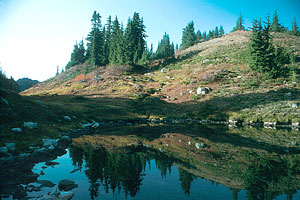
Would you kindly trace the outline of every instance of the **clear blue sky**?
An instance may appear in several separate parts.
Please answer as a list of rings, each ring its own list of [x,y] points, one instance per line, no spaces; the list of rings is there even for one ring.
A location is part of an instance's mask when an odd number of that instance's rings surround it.
[[[246,27],[250,27],[253,19],[258,18],[264,18],[269,12],[272,18],[275,8],[279,15],[281,23],[290,29],[293,18],[295,17],[300,27],[300,0],[182,0],[0,0],[0,65],[6,73],[8,77],[12,76],[16,79],[26,77],[42,81],[54,76],[56,72],[57,65],[61,68],[65,66],[69,60],[75,42],[85,38],[90,30],[90,20],[94,10],[98,11],[102,17],[102,25],[110,14],[114,20],[115,14],[126,25],[128,17],[133,15],[135,11],[140,13],[144,20],[148,37],[147,40],[149,46],[152,42],[155,48],[158,42],[162,37],[165,31],[169,34],[171,39],[175,43],[180,44],[181,40],[182,30],[189,21],[194,21],[196,30],[200,29],[201,32],[215,28],[216,26],[223,25],[226,33],[230,32],[235,25],[238,16],[241,11]]]

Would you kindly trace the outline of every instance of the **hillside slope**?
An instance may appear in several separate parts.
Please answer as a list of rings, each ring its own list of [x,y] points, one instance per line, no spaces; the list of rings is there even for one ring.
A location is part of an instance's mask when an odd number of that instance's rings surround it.
[[[84,66],[76,66],[48,81],[37,85],[21,94],[26,95],[41,95],[46,96],[53,95],[82,96],[99,101],[105,102],[105,106],[101,104],[98,112],[101,112],[101,107],[110,107],[118,113],[116,106],[121,98],[126,105],[120,109],[121,113],[125,110],[137,117],[156,118],[188,118],[218,120],[224,121],[235,120],[249,122],[277,122],[289,124],[300,121],[299,101],[300,97],[300,86],[297,73],[290,77],[271,80],[263,80],[248,67],[247,60],[247,48],[251,32],[243,31],[237,31],[209,41],[203,42],[178,53],[174,60],[157,62],[148,68],[148,73],[128,73],[124,68],[116,66],[102,67],[97,68],[86,75],[82,74]],[[289,47],[288,51],[296,57],[300,55],[300,43],[298,37],[280,33],[273,33],[274,43]],[[299,61],[292,64],[299,68]],[[114,119],[119,116],[109,116]],[[83,110],[90,110],[84,106]],[[49,103],[56,103],[49,100]]]

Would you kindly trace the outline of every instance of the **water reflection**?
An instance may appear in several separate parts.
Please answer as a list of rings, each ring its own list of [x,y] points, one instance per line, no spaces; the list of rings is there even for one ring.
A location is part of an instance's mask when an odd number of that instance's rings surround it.
[[[176,157],[175,154],[162,152],[154,148],[128,146],[123,148],[111,149],[107,149],[102,146],[95,146],[84,143],[83,144],[70,147],[70,154],[73,164],[77,168],[82,169],[85,162],[84,172],[89,180],[89,186],[90,198],[94,199],[99,196],[99,187],[102,186],[107,194],[111,191],[113,193],[123,191],[127,199],[129,195],[134,198],[139,192],[142,185],[146,170],[146,166],[150,167],[150,160],[155,160],[156,168],[160,171],[162,179],[166,178],[167,174],[171,174],[171,169],[174,164],[178,166],[179,179],[182,191],[188,196],[190,195],[192,182],[200,178],[223,183],[225,179],[229,177],[235,181],[228,186],[232,193],[232,199],[239,199],[239,194],[241,190],[246,190],[248,200],[269,199],[273,199],[284,193],[288,199],[293,199],[294,194],[296,194],[300,184],[299,178],[300,172],[299,159],[296,155],[292,156],[282,156],[275,159],[270,159],[261,157],[254,160],[243,160],[243,157],[237,158],[242,160],[234,161],[236,166],[220,166],[216,167],[216,163],[207,162],[203,163],[199,162],[197,157],[189,158],[189,163],[180,156],[188,154],[184,153]],[[203,176],[203,172],[200,172],[203,166],[207,168],[207,176]],[[218,177],[210,177],[209,170],[212,170]],[[249,165],[244,165],[246,161]],[[224,172],[224,167],[227,168]]]
[[[158,155],[154,156],[145,151],[129,151],[125,153],[114,152],[110,152],[103,148],[94,148],[88,145],[84,145],[82,149],[74,146],[70,147],[70,153],[74,166],[81,168],[84,160],[86,164],[84,172],[89,179],[90,186],[89,189],[91,199],[95,199],[99,194],[98,190],[101,184],[105,189],[106,193],[109,193],[109,189],[111,189],[113,193],[117,190],[119,192],[124,189],[126,199],[129,194],[132,197],[136,196],[142,184],[145,169],[147,162],[150,167],[150,161],[154,158],[156,162],[156,166],[160,171],[162,177],[166,177],[167,171],[171,172],[171,167],[173,163],[172,159]]]

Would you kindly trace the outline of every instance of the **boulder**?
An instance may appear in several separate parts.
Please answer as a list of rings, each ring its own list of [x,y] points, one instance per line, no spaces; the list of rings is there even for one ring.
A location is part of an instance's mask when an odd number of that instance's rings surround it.
[[[63,118],[68,121],[71,121],[72,120],[70,116],[64,116]]]
[[[168,70],[166,68],[162,68],[160,71],[162,72],[160,73],[164,73]]]
[[[36,128],[37,128],[37,123],[31,122],[24,122],[24,127],[27,128],[31,129]]]
[[[57,193],[56,188],[53,192],[46,194],[38,198],[35,199],[40,200],[69,200],[73,198],[74,194],[74,192],[58,192]]]
[[[92,123],[82,124],[82,128],[86,128],[90,127],[95,128],[97,128],[101,125],[97,122],[93,121]]]
[[[22,132],[21,128],[12,128],[11,131],[16,132],[22,133],[20,132]]]
[[[66,179],[62,179],[64,180],[59,181],[58,186],[59,190],[62,191],[68,191],[78,187],[78,184],[75,184],[75,181]]]
[[[58,146],[66,146],[72,143],[72,138],[68,136],[62,136],[60,140],[58,142]]]
[[[58,140],[54,139],[43,139],[43,146],[47,148],[48,149],[55,149],[53,148],[57,147],[58,143]]]
[[[8,149],[5,145],[5,147],[0,147],[0,153],[4,153],[4,154],[8,153]]]
[[[211,90],[212,92],[212,89],[208,87],[203,88],[199,87],[198,87],[197,91],[197,95],[204,94],[208,94]]]
[[[209,59],[206,59],[201,62],[204,64],[211,62]]]
[[[5,145],[10,152],[11,150],[11,152],[15,150],[16,148],[16,147],[15,143],[5,143]]]
[[[198,149],[199,149],[207,147],[207,145],[201,142],[199,143],[195,143],[195,147]]]
[[[36,183],[40,184],[41,189],[43,187],[52,187],[56,185],[56,184],[53,183],[53,182],[46,180],[37,180]]]

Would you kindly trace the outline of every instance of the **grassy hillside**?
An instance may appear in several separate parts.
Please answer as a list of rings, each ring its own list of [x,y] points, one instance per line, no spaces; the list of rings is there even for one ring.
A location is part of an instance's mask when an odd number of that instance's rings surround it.
[[[74,110],[79,108],[77,104],[83,104],[83,110],[90,111],[88,107],[96,107],[97,113],[106,113],[103,117],[98,119],[106,118],[116,119],[124,114],[133,117],[148,117],[153,118],[176,117],[219,120],[265,121],[291,123],[300,121],[299,100],[299,74],[292,74],[288,77],[271,80],[265,80],[251,70],[247,63],[247,49],[250,33],[246,31],[237,31],[216,39],[200,43],[177,54],[175,59],[166,61],[156,61],[147,69],[148,73],[130,73],[130,67],[112,66],[105,68],[99,67],[86,75],[82,74],[84,66],[76,66],[50,80],[22,93],[24,95],[31,96],[35,99],[39,96],[48,97],[52,95],[68,95],[67,99],[78,96],[88,100],[88,106],[82,101],[75,102]],[[287,47],[289,52],[293,55],[294,61],[289,67],[299,68],[300,42],[298,37],[293,36],[282,33],[273,33],[274,43]],[[196,95],[198,87],[213,89],[209,94]],[[65,101],[52,101],[49,97],[49,103],[64,105]],[[113,111],[109,116],[105,115],[109,109]],[[160,72],[162,68],[166,68],[165,72]],[[120,101],[120,108],[116,106]]]

